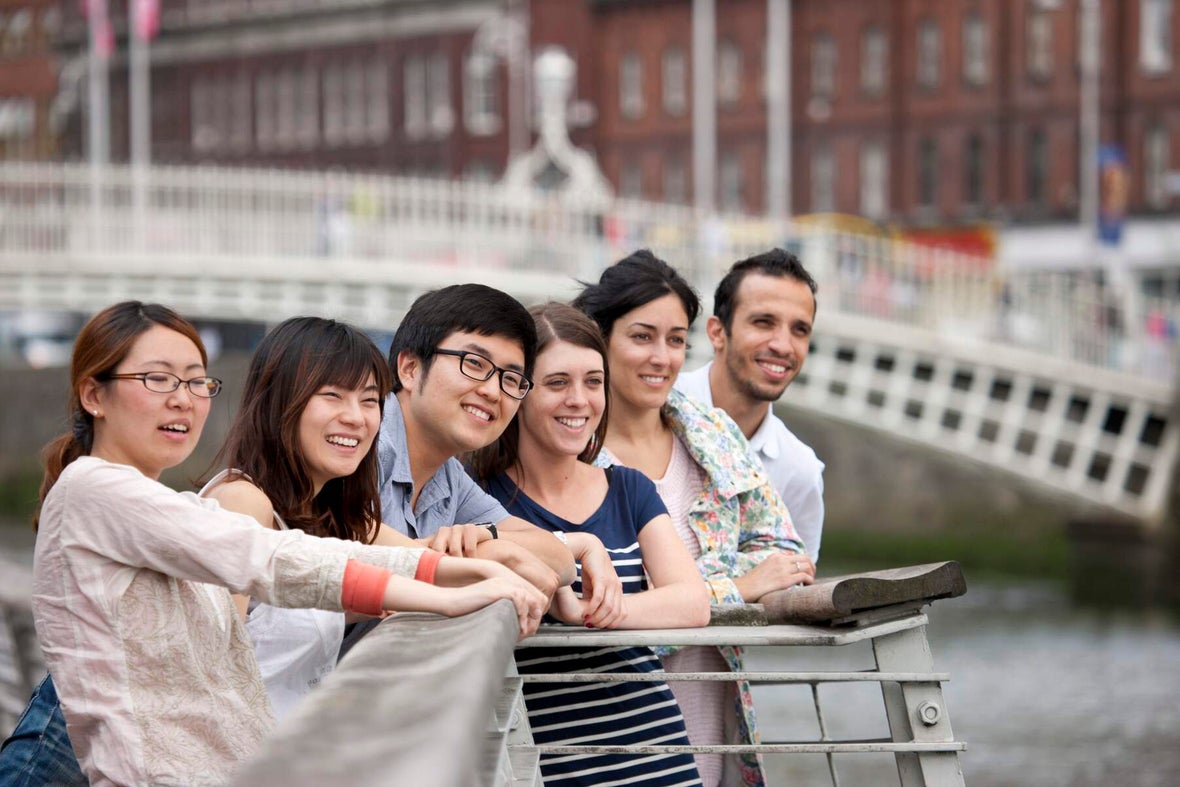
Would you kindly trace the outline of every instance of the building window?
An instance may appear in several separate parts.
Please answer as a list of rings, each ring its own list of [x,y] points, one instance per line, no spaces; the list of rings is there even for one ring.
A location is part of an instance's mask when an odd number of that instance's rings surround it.
[[[323,112],[323,140],[329,145],[338,145],[345,141],[344,108],[345,104],[344,87],[344,74],[342,65],[338,63],[329,63],[324,66],[322,74]]]
[[[215,149],[219,143],[218,130],[213,116],[217,101],[212,80],[207,77],[195,77],[190,92],[190,114],[191,146],[194,151],[200,153]]]
[[[410,55],[403,60],[403,122],[405,135],[412,139],[423,138],[427,133],[427,107],[426,66],[425,58],[420,55]]]
[[[277,76],[276,99],[277,108],[276,123],[276,144],[281,148],[291,148],[295,146],[299,129],[297,100],[300,89],[300,74],[292,67],[288,66],[279,71]]]
[[[918,157],[918,205],[923,208],[931,208],[935,206],[937,201],[938,167],[938,153],[936,143],[932,138],[924,138],[919,142]]]
[[[1035,129],[1030,132],[1028,139],[1028,154],[1026,196],[1028,202],[1035,205],[1043,205],[1045,201],[1048,171],[1048,151],[1046,135],[1041,129]]]
[[[630,51],[624,55],[620,61],[619,94],[619,105],[622,116],[631,119],[636,119],[642,116],[644,111],[642,68],[642,63],[638,54]]]
[[[319,115],[319,71],[310,65],[303,67],[300,81],[297,100],[298,134],[299,143],[305,147],[313,147],[318,143],[320,122]]]
[[[987,23],[979,13],[972,13],[963,20],[963,71],[965,82],[974,86],[984,86],[989,80],[989,69],[990,49]]]
[[[443,51],[430,54],[410,54],[402,65],[402,122],[408,138],[446,137],[454,127],[454,113],[451,108],[451,61]],[[467,130],[473,133],[492,133],[498,129],[496,85],[496,62],[488,55],[480,55],[476,65],[468,58],[467,78],[464,82]],[[368,134],[375,139],[388,139],[388,75],[379,58],[370,65],[367,89],[369,94]],[[492,91],[490,97],[480,92],[486,88]]]
[[[861,57],[860,80],[862,89],[865,93],[876,96],[884,92],[888,76],[888,42],[885,32],[881,27],[874,25],[863,30],[861,37]]]
[[[276,82],[273,74],[265,72],[258,75],[255,82],[255,130],[257,147],[261,150],[271,150],[276,146],[277,134],[276,120],[277,112]]]
[[[668,114],[674,116],[681,116],[687,111],[687,63],[684,50],[677,48],[672,48],[665,51],[663,57],[662,89],[664,110]]]
[[[743,75],[743,57],[741,48],[733,41],[723,41],[719,44],[717,58],[717,97],[718,103],[724,106],[731,106],[736,104],[741,100]]]
[[[862,146],[860,160],[860,210],[863,215],[873,219],[879,220],[885,217],[888,210],[887,195],[888,173],[888,159],[885,145],[878,141],[871,141]]]
[[[719,164],[720,209],[725,212],[739,213],[745,210],[743,169],[741,159],[737,152],[729,151],[722,154]]]
[[[359,144],[365,140],[367,133],[367,115],[365,82],[366,78],[366,67],[360,60],[353,60],[347,63],[344,70],[345,94],[344,122],[346,139],[352,144]]]
[[[1147,133],[1144,146],[1145,199],[1150,208],[1164,209],[1169,203],[1167,181],[1170,162],[1170,141],[1167,128],[1161,124],[1150,128]]]
[[[835,42],[829,33],[822,32],[815,35],[811,45],[811,88],[813,97],[830,98],[835,94],[837,61],[837,52]]]
[[[451,60],[445,52],[436,52],[426,59],[426,103],[431,132],[436,137],[447,137],[454,128],[454,112],[451,108]],[[498,130],[500,126],[499,95],[499,77],[495,65],[493,60],[489,72],[481,74],[480,84],[472,87],[481,93],[476,98],[479,102],[479,118],[475,124],[482,129]]]
[[[499,93],[499,64],[491,54],[479,52],[471,52],[468,56],[464,71],[464,124],[470,134],[484,136],[494,134],[500,130],[501,124]]]
[[[642,169],[638,162],[625,162],[620,175],[619,190],[620,196],[627,199],[643,199],[643,178]]]
[[[1172,66],[1172,51],[1173,47],[1172,34],[1173,0],[1140,0],[1140,64],[1143,71],[1149,74],[1157,74],[1169,71]]]
[[[390,134],[389,72],[386,63],[378,56],[368,63],[366,85],[367,130],[370,141],[379,143],[388,139]]]
[[[977,134],[972,134],[966,139],[964,154],[964,191],[963,200],[966,205],[977,206],[983,202],[984,168],[984,147],[982,137]]]
[[[1053,43],[1052,10],[1033,3],[1029,6],[1026,30],[1026,63],[1029,76],[1038,80],[1048,79],[1052,75],[1053,67]]]
[[[251,133],[252,103],[250,79],[246,73],[237,73],[234,78],[232,85],[232,114],[229,120],[230,124],[229,141],[232,147],[239,151],[244,151],[249,149],[251,142]]]
[[[938,87],[941,77],[941,64],[942,50],[941,29],[934,20],[925,20],[920,23],[917,33],[917,81],[920,87],[927,89],[933,89]]]
[[[677,157],[668,157],[664,159],[663,178],[663,200],[668,203],[675,204],[688,204],[688,192],[687,171],[683,160]]]
[[[825,146],[816,150],[811,163],[811,206],[812,212],[830,212],[835,210],[835,160],[831,148]]]

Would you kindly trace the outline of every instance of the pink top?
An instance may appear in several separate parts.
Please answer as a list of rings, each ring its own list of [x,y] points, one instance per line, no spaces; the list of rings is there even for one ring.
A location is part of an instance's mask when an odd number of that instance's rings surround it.
[[[38,636],[63,707],[71,740],[90,784],[225,784],[241,761],[255,752],[273,725],[273,715],[244,624],[233,605],[229,591],[252,596],[274,606],[340,610],[344,565],[354,559],[412,578],[424,549],[379,547],[259,527],[252,517],[222,510],[216,501],[169,489],[131,467],[83,456],[66,467],[44,502],[36,544],[32,605]]]
[[[672,454],[663,478],[655,481],[657,489],[668,510],[676,531],[695,561],[702,554],[699,539],[689,523],[689,508],[701,495],[706,481],[704,471],[694,460],[680,439],[674,437]],[[714,745],[724,743],[724,718],[729,706],[727,699],[730,688],[723,682],[690,682],[670,681],[669,685],[683,713],[691,744],[696,745]],[[728,665],[716,647],[686,647],[661,657],[667,672],[727,672]],[[697,754],[695,758],[704,785],[715,785],[720,782],[723,768],[723,754]]]

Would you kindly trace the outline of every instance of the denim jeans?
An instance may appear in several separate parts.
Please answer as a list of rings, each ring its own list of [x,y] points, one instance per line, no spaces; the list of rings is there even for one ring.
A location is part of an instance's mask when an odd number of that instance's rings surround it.
[[[29,703],[12,734],[0,748],[0,787],[72,787],[89,784],[82,773],[68,735],[64,718],[51,678],[47,675],[35,689]]]

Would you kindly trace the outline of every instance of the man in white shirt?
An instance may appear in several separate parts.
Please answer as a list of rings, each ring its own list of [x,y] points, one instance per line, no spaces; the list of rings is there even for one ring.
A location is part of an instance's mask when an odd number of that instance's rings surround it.
[[[771,409],[801,369],[808,354],[816,308],[816,283],[795,255],[777,248],[734,264],[715,290],[713,315],[709,317],[705,328],[714,350],[714,360],[696,371],[680,374],[675,387],[703,402],[724,409],[744,433],[791,513],[792,521],[812,560],[818,561],[824,514],[822,464],[812,449],[793,434]]]

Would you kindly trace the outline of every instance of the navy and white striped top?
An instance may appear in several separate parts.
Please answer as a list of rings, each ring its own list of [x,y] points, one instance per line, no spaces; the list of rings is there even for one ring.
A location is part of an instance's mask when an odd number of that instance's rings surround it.
[[[539,744],[576,745],[689,745],[680,708],[664,682],[610,684],[525,683],[524,693],[534,740]],[[608,471],[609,490],[601,506],[582,524],[574,524],[547,511],[522,492],[505,474],[490,481],[488,490],[512,514],[551,531],[592,532],[605,544],[626,593],[638,593],[648,588],[637,533],[656,516],[667,512],[651,481],[640,473],[624,466]],[[580,785],[701,785],[693,758],[689,754],[579,755],[543,755],[541,762],[546,787]],[[647,647],[581,649],[559,648],[522,648],[515,654],[520,673],[593,672],[662,673],[659,658]],[[573,590],[581,593],[581,566]]]

